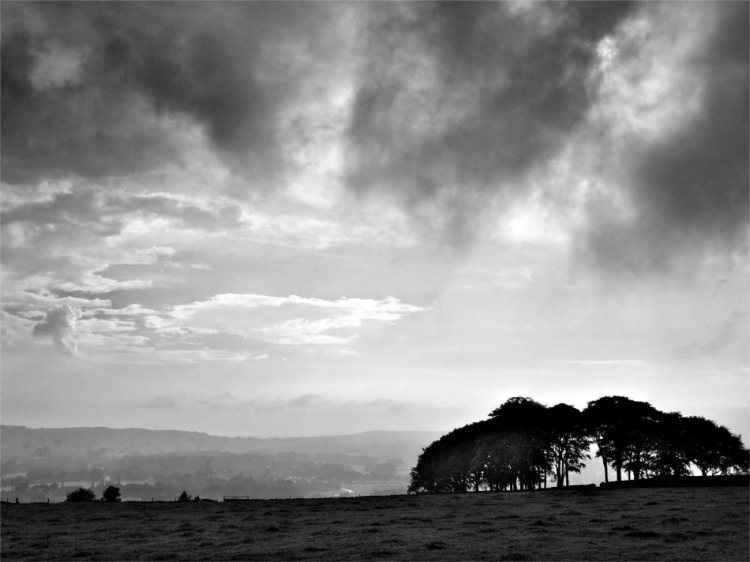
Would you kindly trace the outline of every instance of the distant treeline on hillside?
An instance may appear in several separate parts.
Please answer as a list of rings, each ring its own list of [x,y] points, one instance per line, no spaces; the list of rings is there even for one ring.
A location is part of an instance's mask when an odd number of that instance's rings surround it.
[[[624,472],[636,481],[645,478],[689,476],[695,466],[703,476],[718,474],[747,474],[750,455],[738,435],[708,419],[693,416],[685,417],[677,412],[661,412],[650,404],[619,396],[608,396],[590,402],[583,411],[563,403],[548,407],[529,398],[517,397],[510,399],[489,414],[489,418],[451,431],[424,449],[411,473],[410,493],[445,493],[490,490],[530,490],[547,485],[548,476],[560,487],[567,484],[571,472],[580,472],[590,457],[590,446],[595,445],[604,467],[605,482],[609,480],[608,469],[613,468],[618,482],[622,481]]]

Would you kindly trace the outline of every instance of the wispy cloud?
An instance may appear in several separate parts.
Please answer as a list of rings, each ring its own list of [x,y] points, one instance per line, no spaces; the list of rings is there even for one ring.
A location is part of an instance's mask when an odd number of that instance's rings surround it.
[[[320,401],[322,398],[319,394],[309,393],[290,400],[289,399],[288,406],[292,408],[306,408],[312,405],[317,401]]]
[[[605,359],[603,360],[571,360],[563,361],[564,364],[591,367],[644,367],[649,365],[648,361],[627,359]]]
[[[156,322],[166,326],[219,327],[224,331],[255,337],[282,344],[340,344],[349,341],[363,322],[394,323],[410,315],[426,311],[425,307],[404,303],[392,296],[382,300],[353,298],[333,300],[295,296],[281,297],[253,294],[220,294],[209,299],[171,308],[168,313]],[[294,317],[269,326],[259,325],[262,319],[270,320],[281,315]],[[247,313],[257,309],[278,310],[271,316],[251,316]],[[324,318],[300,318],[298,314],[324,314]],[[343,331],[350,333],[347,337],[331,334]]]
[[[288,412],[300,416],[304,410],[310,413],[326,411],[332,413],[355,411],[401,413],[428,406],[422,404],[383,398],[360,401],[344,401],[327,398],[317,393],[307,393],[291,398],[243,398],[232,392],[226,391],[218,395],[208,398],[191,398],[186,395],[170,394],[159,394],[142,404],[142,407],[150,409],[194,409],[216,411],[230,411],[243,410],[267,413]]]

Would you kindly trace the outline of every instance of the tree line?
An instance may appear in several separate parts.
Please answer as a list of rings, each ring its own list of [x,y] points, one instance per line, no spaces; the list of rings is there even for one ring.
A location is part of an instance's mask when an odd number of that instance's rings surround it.
[[[80,487],[66,495],[65,503],[74,503],[91,502],[96,501],[96,496],[93,490],[81,487]],[[109,485],[103,492],[100,501],[110,503],[119,503],[121,500],[121,495],[119,487]]]
[[[473,491],[530,490],[547,485],[548,477],[559,487],[569,484],[569,473],[579,473],[591,457],[590,448],[595,445],[595,455],[603,462],[605,482],[609,482],[609,468],[613,468],[617,482],[622,481],[624,474],[633,479],[689,476],[696,467],[703,476],[734,473],[747,474],[750,452],[744,446],[740,436],[706,418],[695,416],[686,417],[677,412],[662,412],[647,402],[641,402],[620,396],[606,396],[590,402],[583,411],[563,403],[548,407],[526,397],[513,397],[490,413],[489,418],[451,431],[424,449],[411,473],[410,493],[451,493]]]
[[[82,487],[80,487],[75,490],[67,494],[65,501],[67,503],[87,503],[97,501],[95,491]],[[100,501],[110,503],[117,503],[121,502],[121,495],[120,488],[110,484],[103,492]],[[184,490],[175,501],[183,502],[217,501],[210,499],[202,499],[198,496],[193,497]]]

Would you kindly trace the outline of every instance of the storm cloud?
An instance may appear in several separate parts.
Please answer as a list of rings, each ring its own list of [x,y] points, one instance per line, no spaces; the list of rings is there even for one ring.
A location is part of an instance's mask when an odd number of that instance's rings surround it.
[[[587,84],[588,69],[595,57],[595,44],[631,9],[629,3],[609,3],[606,11],[596,4],[447,2],[431,4],[378,4],[367,38],[367,52],[348,130],[354,157],[349,181],[353,188],[387,187],[400,192],[408,200],[435,196],[441,189],[458,186],[464,189],[508,189],[511,181],[553,154],[565,138],[581,125],[591,100]]]
[[[13,182],[33,181],[48,174],[73,174],[93,178],[144,171],[185,157],[181,151],[185,127],[179,121],[182,117],[199,126],[222,157],[250,178],[270,180],[282,171],[284,158],[278,144],[280,109],[299,93],[298,88],[309,71],[312,58],[332,55],[333,37],[322,32],[329,8],[319,4],[280,3],[97,3],[3,4],[2,86],[3,106],[3,180]],[[72,69],[67,78],[43,76],[44,60],[60,49],[68,51]]]
[[[366,38],[367,46],[349,128],[348,185],[358,192],[386,191],[404,203],[421,222],[442,231],[442,241],[460,248],[471,242],[479,229],[488,202],[499,199],[506,205],[528,195],[528,175],[545,166],[584,125],[595,94],[589,79],[596,59],[596,43],[634,10],[632,3],[563,3],[449,2],[430,4],[378,4]]]
[[[684,254],[700,254],[705,250],[732,255],[747,253],[750,212],[748,159],[750,154],[749,103],[748,5],[744,3],[722,3],[716,4],[690,3],[691,17],[707,30],[705,40],[685,56],[680,72],[692,79],[692,88],[673,93],[681,97],[671,101],[688,117],[664,124],[666,129],[652,139],[635,136],[622,143],[610,136],[599,139],[604,143],[612,143],[616,151],[605,149],[598,153],[605,177],[622,188],[631,205],[629,218],[618,217],[605,202],[593,200],[589,212],[591,220],[584,242],[597,263],[610,267],[624,266],[632,270],[663,268]],[[645,67],[655,62],[646,60],[646,53],[632,48],[635,52],[626,54]],[[656,18],[669,18],[671,6],[650,7]],[[679,38],[665,37],[665,41],[673,41]],[[691,97],[696,107],[691,109]]]
[[[4,3],[2,4],[2,180],[12,185],[34,184],[51,177],[77,177],[92,181],[171,166],[186,166],[196,144],[202,143],[240,179],[226,196],[284,191],[292,178],[311,176],[302,162],[328,134],[340,161],[325,181],[340,184],[358,200],[372,197],[398,203],[424,239],[464,250],[502,212],[535,195],[570,222],[579,256],[604,269],[656,270],[686,256],[747,254],[748,200],[748,8],[746,3],[521,2],[283,3],[103,3]],[[159,210],[211,225],[213,216],[199,208],[140,193],[133,200],[121,199],[119,209]],[[650,99],[662,71],[685,77],[685,87],[655,101]],[[625,103],[641,122],[658,121],[647,134],[621,115]],[[616,96],[621,84],[640,105]],[[340,105],[322,114],[332,95]],[[669,118],[650,119],[664,105]],[[115,234],[120,225],[114,216],[106,225]]]
[[[349,126],[348,186],[360,193],[387,192],[406,204],[416,218],[448,243],[462,247],[482,228],[483,211],[494,202],[507,207],[541,189],[545,203],[562,214],[583,215],[575,229],[577,247],[586,260],[606,269],[658,270],[685,256],[700,256],[705,251],[731,254],[747,252],[748,194],[748,6],[742,3],[492,3],[451,2],[434,4],[378,5],[366,39],[368,45]],[[652,114],[669,113],[670,119],[648,134],[629,129],[619,107],[609,107],[610,71],[629,86],[636,119],[649,120]],[[664,88],[670,74],[690,76],[689,88],[680,91],[674,83],[668,97],[654,99],[653,89]],[[576,188],[580,183],[589,185],[582,195]],[[554,166],[565,160],[563,174]],[[606,123],[599,118],[611,110]]]

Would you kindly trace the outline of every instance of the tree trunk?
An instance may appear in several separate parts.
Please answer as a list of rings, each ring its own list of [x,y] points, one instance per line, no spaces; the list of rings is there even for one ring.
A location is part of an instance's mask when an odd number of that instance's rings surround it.
[[[609,483],[608,476],[608,465],[607,460],[605,454],[601,456],[603,462],[604,472],[605,483]]]

